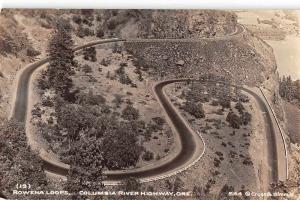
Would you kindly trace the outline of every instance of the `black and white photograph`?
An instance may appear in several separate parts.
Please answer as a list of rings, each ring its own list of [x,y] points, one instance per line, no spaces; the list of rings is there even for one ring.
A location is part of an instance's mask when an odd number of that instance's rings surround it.
[[[132,200],[137,199],[148,200],[246,200],[259,199],[300,200],[300,10],[274,9],[94,9],[68,9],[2,8],[0,14],[0,199],[51,199]]]

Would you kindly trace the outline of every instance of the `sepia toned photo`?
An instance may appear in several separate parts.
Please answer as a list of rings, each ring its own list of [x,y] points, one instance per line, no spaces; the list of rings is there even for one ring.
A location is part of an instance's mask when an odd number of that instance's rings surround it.
[[[174,200],[180,199],[199,200],[300,199],[300,11],[296,10],[146,10],[64,9],[2,9],[0,13],[0,199],[75,199],[109,200],[113,199]]]

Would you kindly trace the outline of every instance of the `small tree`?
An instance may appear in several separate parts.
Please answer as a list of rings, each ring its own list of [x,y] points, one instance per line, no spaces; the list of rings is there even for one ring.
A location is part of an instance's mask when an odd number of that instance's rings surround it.
[[[148,161],[152,160],[154,157],[153,152],[147,151],[143,154],[142,158],[143,160]]]
[[[198,103],[198,104],[192,101],[187,101],[183,107],[184,110],[190,114],[196,117],[197,118],[201,118],[205,117],[204,111],[203,109],[203,105],[200,103]]]
[[[237,116],[234,112],[230,111],[227,116],[226,119],[226,120],[229,124],[230,126],[236,129],[239,129],[240,127],[241,121],[239,117],[240,116]]]

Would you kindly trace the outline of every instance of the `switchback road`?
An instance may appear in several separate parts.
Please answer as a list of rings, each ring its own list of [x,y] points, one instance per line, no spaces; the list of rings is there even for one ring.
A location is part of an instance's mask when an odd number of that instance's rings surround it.
[[[157,83],[153,88],[154,93],[163,110],[168,122],[172,129],[176,137],[180,138],[180,151],[173,157],[158,165],[154,165],[150,167],[129,170],[109,171],[104,172],[107,176],[105,184],[110,185],[118,184],[123,179],[133,176],[140,179],[142,182],[146,182],[165,178],[183,171],[199,160],[203,154],[205,149],[205,144],[200,133],[195,132],[181,115],[164,92],[163,87],[174,82],[181,82],[191,80],[189,79],[176,79],[172,80],[168,80]],[[283,157],[278,155],[282,151],[277,149],[276,132],[273,127],[277,125],[272,120],[272,116],[269,111],[268,107],[257,90],[239,87],[244,91],[255,98],[259,104],[261,111],[267,113],[265,120],[267,131],[270,159],[270,166],[272,166],[272,170],[270,172],[271,181],[274,182],[279,179],[281,180],[286,178],[284,174],[285,172],[283,166],[285,161]],[[50,58],[46,58],[28,66],[22,71],[20,73],[17,84],[15,102],[11,117],[21,122],[26,122],[28,99],[28,92],[31,76],[34,71],[48,62]],[[44,167],[46,171],[59,175],[66,176],[69,170],[69,166],[54,159],[42,150],[40,155],[44,163]],[[105,43],[124,41],[120,39],[109,39],[89,43],[85,45],[76,47],[75,50],[79,50],[89,46],[93,46]]]

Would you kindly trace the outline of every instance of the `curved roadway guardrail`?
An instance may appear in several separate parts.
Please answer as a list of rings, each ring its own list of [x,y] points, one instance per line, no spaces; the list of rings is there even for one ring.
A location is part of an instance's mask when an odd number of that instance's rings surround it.
[[[266,101],[269,108],[275,121],[277,126],[280,133],[281,139],[282,139],[282,143],[284,147],[285,158],[286,162],[285,160],[286,177],[281,179],[285,180],[288,179],[289,175],[288,158],[288,154],[287,145],[286,143],[284,131],[283,131],[279,122],[277,118],[276,114],[268,100],[266,96],[261,88],[259,88],[265,100]]]

